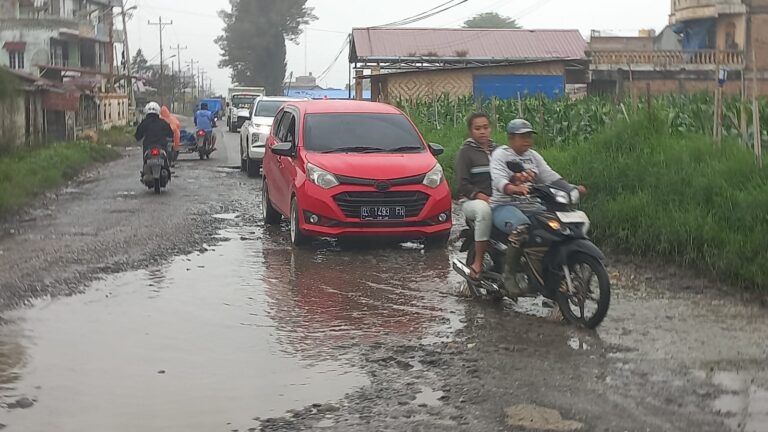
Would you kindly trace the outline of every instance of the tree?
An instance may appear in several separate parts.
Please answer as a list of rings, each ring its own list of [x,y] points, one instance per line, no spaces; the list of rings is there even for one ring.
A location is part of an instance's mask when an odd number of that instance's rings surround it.
[[[142,75],[149,71],[149,63],[145,56],[140,48],[135,54],[131,60],[131,70],[133,74],[141,76]]]
[[[219,15],[224,23],[224,34],[215,39],[222,52],[222,58],[219,67],[229,67],[232,71],[232,81],[242,85],[253,86],[264,86],[268,94],[282,94],[282,87],[286,72],[286,40],[296,42],[302,33],[302,27],[316,19],[311,8],[306,6],[307,0],[230,0],[231,11],[220,11]]]
[[[495,12],[488,12],[479,14],[464,22],[464,28],[475,28],[498,29],[518,29],[522,28],[515,19],[500,15]]]

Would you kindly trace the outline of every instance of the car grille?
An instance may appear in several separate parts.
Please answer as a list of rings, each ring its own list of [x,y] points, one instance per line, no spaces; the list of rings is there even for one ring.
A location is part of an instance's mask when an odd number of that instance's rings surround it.
[[[402,206],[406,208],[406,218],[416,217],[420,214],[429,199],[429,195],[422,192],[347,192],[334,196],[335,201],[347,218],[360,218],[362,206]]]

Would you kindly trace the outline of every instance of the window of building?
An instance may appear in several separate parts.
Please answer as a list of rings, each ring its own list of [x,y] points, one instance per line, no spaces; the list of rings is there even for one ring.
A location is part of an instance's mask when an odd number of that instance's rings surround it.
[[[25,69],[25,56],[23,51],[9,51],[9,65],[10,69],[21,70]]]

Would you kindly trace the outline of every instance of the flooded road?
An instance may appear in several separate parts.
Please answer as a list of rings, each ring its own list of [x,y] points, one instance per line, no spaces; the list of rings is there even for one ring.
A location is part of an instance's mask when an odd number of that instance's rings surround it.
[[[429,250],[416,243],[365,245],[322,240],[302,250],[290,247],[286,226],[265,229],[260,219],[259,182],[230,167],[237,162],[237,135],[222,134],[223,149],[209,162],[181,161],[176,182],[159,198],[143,192],[134,176],[133,160],[120,160],[82,184],[72,186],[52,205],[35,210],[35,219],[3,225],[0,241],[0,300],[4,300],[0,322],[0,429],[10,431],[347,431],[544,430],[768,432],[768,311],[759,305],[686,272],[619,259],[609,265],[615,292],[608,318],[597,332],[587,332],[554,320],[538,300],[498,303],[457,297],[460,279],[450,270],[450,260],[459,254],[455,243],[446,250]],[[34,298],[20,308],[7,306]]]
[[[357,251],[294,251],[282,241],[283,232],[254,234],[255,228],[223,231],[220,244],[204,252],[174,259],[166,265],[108,278],[89,287],[85,295],[38,303],[32,308],[7,314],[0,332],[2,402],[8,404],[24,397],[36,402],[31,409],[12,409],[1,415],[11,431],[53,430],[66,431],[100,430],[121,431],[150,430],[178,431],[199,430],[247,430],[260,424],[252,419],[280,416],[288,409],[339,400],[348,392],[367,383],[367,378],[354,364],[358,344],[436,337],[452,327],[440,319],[459,307],[450,296],[432,292],[432,285],[413,273],[391,272],[405,266],[417,267],[433,281],[448,281],[446,253],[426,254],[420,250],[394,249],[370,252],[362,258]]]

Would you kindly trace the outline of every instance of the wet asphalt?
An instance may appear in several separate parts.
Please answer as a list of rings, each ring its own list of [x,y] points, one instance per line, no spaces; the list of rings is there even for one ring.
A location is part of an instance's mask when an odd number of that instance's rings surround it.
[[[539,430],[768,432],[768,312],[755,301],[684,271],[615,256],[609,265],[615,293],[607,321],[595,333],[550,320],[539,300],[499,303],[457,297],[460,281],[450,268],[450,259],[459,255],[455,243],[446,250],[429,250],[418,244],[345,244],[326,239],[298,251],[289,245],[287,227],[264,228],[260,216],[260,181],[239,172],[238,135],[219,131],[219,149],[208,162],[183,154],[169,189],[157,197],[138,183],[139,150],[126,149],[126,157],[87,174],[0,227],[0,428],[4,431],[284,431],[307,430],[350,431],[516,431]]]

